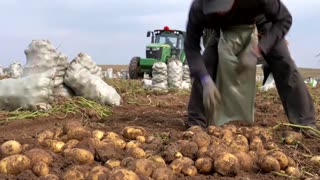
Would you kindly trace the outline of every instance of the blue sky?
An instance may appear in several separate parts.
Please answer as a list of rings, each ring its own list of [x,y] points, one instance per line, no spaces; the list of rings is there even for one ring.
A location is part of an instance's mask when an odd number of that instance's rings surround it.
[[[0,65],[6,66],[15,61],[25,64],[26,62],[24,51],[33,39],[48,39],[65,54],[72,60],[78,53],[83,52],[88,54],[99,64],[128,64],[132,56],[145,56],[145,45],[151,41],[146,36],[146,31],[161,28],[167,25],[173,28],[184,30],[186,25],[188,10],[192,0],[163,0],[159,1],[149,0],[57,0],[1,0],[0,5],[1,9],[0,14],[1,20],[0,37],[1,41],[0,52]],[[294,20],[292,28],[288,35],[290,51],[298,66],[303,67],[307,67],[320,68],[320,58],[314,57],[320,53],[320,25],[319,21],[320,17],[320,0],[309,0],[305,1],[297,0],[283,0],[292,13]]]

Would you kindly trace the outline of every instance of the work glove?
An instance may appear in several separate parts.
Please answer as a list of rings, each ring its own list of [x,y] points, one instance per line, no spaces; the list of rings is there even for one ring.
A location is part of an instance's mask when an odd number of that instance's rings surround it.
[[[221,103],[221,97],[219,92],[215,84],[212,79],[209,75],[207,75],[201,78],[201,82],[203,87],[203,99],[204,111],[207,121],[207,125],[209,126],[214,119],[214,114],[217,113],[219,104]]]

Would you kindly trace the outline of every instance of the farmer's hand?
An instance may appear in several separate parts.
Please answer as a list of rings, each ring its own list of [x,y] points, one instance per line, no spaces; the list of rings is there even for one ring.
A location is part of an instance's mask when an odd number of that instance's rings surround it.
[[[209,75],[207,75],[201,78],[201,82],[203,87],[203,99],[205,115],[207,119],[208,124],[209,126],[211,122],[214,118],[214,115],[217,111],[219,103],[220,105],[221,99],[220,94],[215,84],[212,79]]]

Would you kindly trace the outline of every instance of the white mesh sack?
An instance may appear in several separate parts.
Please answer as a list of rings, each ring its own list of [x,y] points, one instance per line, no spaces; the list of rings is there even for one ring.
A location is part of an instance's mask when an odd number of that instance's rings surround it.
[[[0,64],[0,76],[4,76],[5,75],[3,69],[3,68]]]
[[[4,79],[0,81],[0,109],[12,111],[20,108],[24,110],[47,110],[51,108],[50,104],[53,100],[53,94],[52,90],[53,86],[53,81],[49,78],[44,76],[38,75],[29,75],[31,76],[24,77],[17,79]]]
[[[155,62],[152,68],[152,88],[153,90],[162,91],[166,91],[168,89],[167,72],[167,65],[165,63],[161,62]]]
[[[187,64],[183,66],[183,74],[181,88],[184,89],[190,89],[191,87],[191,79],[189,66]]]
[[[21,64],[16,62],[15,62],[11,64],[10,64],[9,68],[9,72],[8,75],[12,78],[20,78],[23,72],[23,68]]]
[[[113,87],[108,85],[108,84],[99,77],[90,73],[88,70],[79,64],[75,63],[73,63],[68,67],[64,80],[67,86],[69,86],[76,94],[77,95],[82,96],[87,99],[95,101],[103,105],[111,105],[118,106],[120,105],[121,97]]]
[[[173,60],[168,63],[168,84],[169,88],[174,88],[176,89],[181,88],[182,79],[183,73],[183,66],[180,60]]]
[[[101,78],[103,77],[102,72],[102,71],[101,67],[97,66],[96,64],[88,54],[83,53],[79,53],[75,59],[71,61],[70,65],[71,64],[75,64],[73,63],[79,64],[86,69],[92,74],[100,77]]]
[[[108,68],[106,74],[106,78],[108,79],[112,79],[113,77],[113,69],[112,68]]]
[[[57,52],[56,48],[47,40],[33,40],[29,45],[27,49],[24,51],[27,59],[26,65],[25,65],[23,74],[22,76],[24,77],[35,74],[41,74],[54,80],[54,89],[53,91],[55,96],[59,96],[70,97],[73,95],[63,83],[63,79],[65,74],[66,69],[68,65],[68,57],[59,52]]]

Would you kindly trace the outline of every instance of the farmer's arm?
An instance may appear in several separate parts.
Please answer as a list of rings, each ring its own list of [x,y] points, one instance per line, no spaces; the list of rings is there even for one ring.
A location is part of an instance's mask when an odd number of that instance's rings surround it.
[[[185,46],[186,58],[188,62],[190,68],[191,76],[200,78],[206,76],[204,75],[208,75],[207,69],[206,68],[202,57],[201,52],[200,40],[203,33],[203,16],[200,5],[199,5],[198,1],[194,1],[190,9],[186,32]]]
[[[260,49],[264,55],[268,53],[272,48],[279,40],[283,39],[288,32],[292,24],[292,17],[290,13],[283,3],[279,0],[263,0],[263,2],[262,7],[267,20],[271,22],[272,22],[272,26],[269,30],[265,32],[261,38],[259,43]]]

